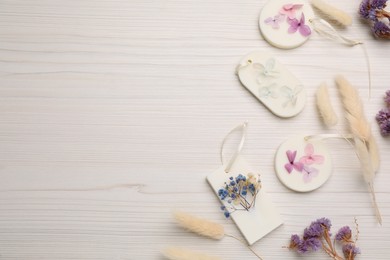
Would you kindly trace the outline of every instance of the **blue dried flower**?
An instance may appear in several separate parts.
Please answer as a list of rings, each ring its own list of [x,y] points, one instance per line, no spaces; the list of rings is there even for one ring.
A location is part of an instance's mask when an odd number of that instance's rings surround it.
[[[238,183],[242,181],[246,182],[244,181],[246,181],[246,177],[241,174],[239,174],[236,178],[236,182]]]
[[[218,195],[221,200],[225,201],[225,205],[227,206],[228,210],[225,208],[224,210],[229,212],[229,217],[231,213],[237,210],[249,210],[255,206],[255,201],[259,192],[261,188],[260,176],[257,178],[251,174],[248,174],[248,177],[246,177],[241,174],[235,177],[235,178],[231,176],[227,182],[225,182],[224,187],[218,190]],[[250,193],[248,195],[248,189]]]

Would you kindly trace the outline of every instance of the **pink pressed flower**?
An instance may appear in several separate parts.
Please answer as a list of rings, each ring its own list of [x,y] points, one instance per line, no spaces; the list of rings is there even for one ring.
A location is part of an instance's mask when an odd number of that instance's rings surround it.
[[[293,151],[288,150],[286,153],[287,157],[289,162],[285,164],[285,169],[289,172],[287,173],[291,173],[293,170],[294,169],[300,172],[302,172],[303,168],[303,164],[300,162],[295,162],[295,159],[297,151],[291,152]]]
[[[292,19],[287,19],[287,20],[290,25],[290,26],[287,32],[291,34],[297,32],[295,31],[299,31],[302,36],[307,37],[311,34],[311,30],[309,26],[305,24],[305,17],[303,13],[302,14],[299,22],[296,18]]]
[[[304,5],[302,4],[286,4],[280,9],[279,13],[285,15],[287,15],[289,19],[294,19],[295,17],[296,10],[301,8]]]
[[[324,157],[321,155],[315,155],[314,152],[314,148],[312,144],[310,143],[308,143],[305,148],[305,156],[301,157],[299,161],[303,164],[307,165],[316,164],[322,164],[324,161]]]

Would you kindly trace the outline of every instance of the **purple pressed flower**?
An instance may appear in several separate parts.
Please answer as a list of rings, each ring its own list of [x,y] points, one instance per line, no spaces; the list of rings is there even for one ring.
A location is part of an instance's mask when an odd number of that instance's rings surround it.
[[[371,3],[371,7],[374,8],[379,9],[383,9],[387,6],[386,5],[387,0],[372,0]]]
[[[306,242],[302,240],[298,235],[295,234],[291,236],[290,240],[290,244],[288,247],[289,249],[294,250],[299,253],[301,254],[305,253],[309,250],[308,246],[303,242]]]
[[[390,120],[387,120],[387,121],[380,123],[380,127],[381,133],[383,136],[387,136],[390,135]]]
[[[305,228],[303,238],[305,239],[314,238],[318,238],[322,236],[324,232],[323,227],[319,224],[315,222],[313,222],[309,227]]]
[[[298,246],[297,248],[297,252],[300,254],[303,254],[309,251],[309,249],[307,245],[302,241]]]
[[[279,23],[283,21],[284,17],[284,15],[280,14],[279,14],[272,17],[268,17],[264,22],[269,25],[272,26],[273,29],[279,29],[280,27]]]
[[[374,24],[374,26],[372,28],[373,32],[377,37],[382,38],[389,38],[390,36],[390,29],[384,22],[380,21],[376,21]]]
[[[292,249],[296,249],[301,242],[301,241],[300,237],[296,234],[295,234],[293,235],[292,235],[290,239],[290,243],[289,248]]]
[[[304,240],[304,243],[308,249],[309,247],[311,250],[316,251],[321,248],[322,248],[322,245],[320,239],[316,238],[308,238],[310,239]]]
[[[347,243],[343,245],[342,249],[343,253],[347,260],[348,259],[354,259],[354,257],[358,254],[360,254],[360,250],[359,248],[354,245],[356,244],[351,243]]]
[[[380,110],[377,114],[376,117],[377,122],[381,124],[382,123],[389,120],[390,118],[390,112],[388,108]]]
[[[302,172],[303,166],[304,165],[300,162],[295,162],[295,158],[296,158],[297,151],[292,151],[288,150],[286,153],[287,157],[289,162],[285,164],[285,168],[289,174],[290,173],[294,170],[292,169],[294,169],[298,171],[298,172]]]
[[[335,239],[338,241],[342,241],[349,242],[352,236],[352,232],[349,226],[345,226],[341,228],[340,228],[336,235]]]
[[[363,0],[360,5],[359,10],[360,15],[364,18],[367,19],[369,19],[369,13],[371,9],[370,0]]]
[[[386,102],[387,106],[390,106],[390,91],[389,89],[386,93],[384,100]]]
[[[288,18],[287,20],[290,25],[290,26],[287,32],[291,34],[297,32],[295,31],[299,31],[302,36],[307,37],[311,34],[311,30],[309,26],[305,24],[305,17],[303,12],[299,21],[296,18],[292,19]]]
[[[319,172],[319,170],[313,167],[307,166],[309,165],[304,165],[303,170],[303,179],[305,183],[307,183],[311,181],[313,177],[314,177],[318,176]]]
[[[324,231],[327,230],[329,236],[329,231],[331,227],[331,223],[329,219],[325,218],[320,218],[322,219],[317,219],[316,221],[312,222],[310,226],[304,230],[304,239],[313,238],[318,238],[324,235]]]
[[[321,226],[326,227],[327,230],[329,231],[332,225],[331,226],[331,221],[329,219],[325,218],[320,218],[322,219],[318,219],[317,218],[316,223],[319,223]]]

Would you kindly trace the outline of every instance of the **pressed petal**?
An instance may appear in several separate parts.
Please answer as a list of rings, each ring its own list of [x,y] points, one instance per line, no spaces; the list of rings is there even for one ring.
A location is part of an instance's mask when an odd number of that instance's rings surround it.
[[[299,162],[295,162],[293,165],[294,169],[295,169],[300,172],[302,172],[304,165],[303,163]]]
[[[285,169],[289,172],[287,173],[291,173],[293,169],[293,165],[291,163],[287,163],[286,165],[285,163]]]
[[[286,154],[290,163],[293,163],[296,157],[296,155],[297,151],[291,152],[293,151],[289,150],[286,152]]]
[[[310,35],[311,34],[311,30],[309,26],[303,24],[303,25],[301,24],[300,28],[299,26],[299,31],[301,34],[301,35],[306,37]]]
[[[268,24],[272,22],[273,22],[273,18],[271,17],[269,17],[263,21],[267,24]]]

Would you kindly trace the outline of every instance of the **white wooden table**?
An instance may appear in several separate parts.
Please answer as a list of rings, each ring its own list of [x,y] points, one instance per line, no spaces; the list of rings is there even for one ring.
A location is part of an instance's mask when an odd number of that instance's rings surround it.
[[[291,233],[300,233],[311,221],[321,217],[330,217],[334,226],[333,234],[340,226],[353,225],[354,217],[358,218],[360,233],[359,245],[362,252],[358,259],[390,259],[390,160],[390,139],[381,137],[375,119],[376,112],[385,105],[382,100],[385,91],[390,88],[389,58],[390,42],[374,40],[367,26],[357,16],[359,1],[330,1],[354,16],[354,24],[343,33],[364,42],[370,57],[372,72],[372,98],[368,98],[368,77],[362,47],[349,48],[326,40],[315,34],[302,48],[287,51],[273,48],[264,41],[258,30],[257,18],[264,1],[202,0],[130,0],[66,0],[0,0],[0,259],[163,259],[159,251],[167,245],[176,245],[231,259],[256,259],[247,249],[230,238],[214,241],[198,237],[177,227],[171,215],[171,209],[180,209],[223,224],[228,232],[241,237],[234,224],[223,216],[217,200],[204,178],[220,166],[219,149],[222,139],[230,129],[248,119],[249,123],[248,139],[243,154],[251,164],[262,172],[262,179],[272,199],[281,211],[285,224],[255,244],[253,248],[266,259],[300,259],[296,254],[281,247],[288,244]],[[338,113],[342,113],[333,78],[337,74],[343,74],[358,88],[365,104],[365,110],[380,145],[382,164],[375,181],[378,202],[383,216],[383,227],[378,225],[374,216],[370,197],[359,171],[359,163],[349,144],[337,140],[329,142],[335,169],[330,180],[316,192],[303,194],[292,192],[279,182],[272,168],[275,150],[289,135],[299,133],[331,133],[335,131],[325,129],[317,115],[314,99],[315,90],[321,81],[327,81]],[[307,106],[299,116],[286,120],[274,116],[241,86],[234,72],[236,64],[244,54],[257,49],[272,53],[305,83],[308,94]],[[315,253],[301,259],[329,259],[322,253]],[[341,121],[336,131],[346,132],[345,119]]]

